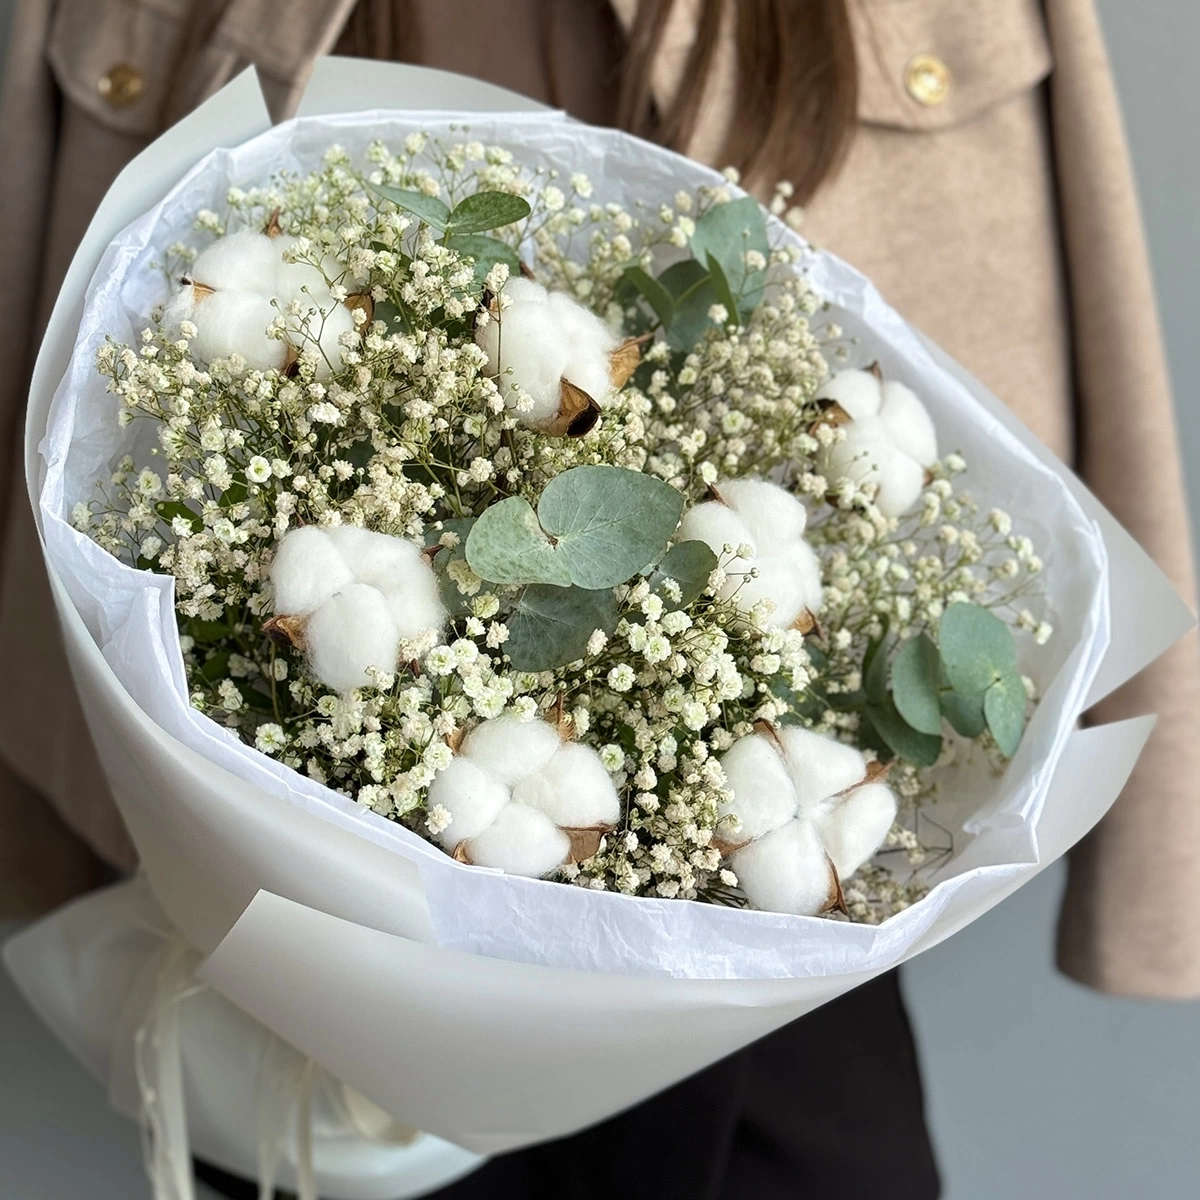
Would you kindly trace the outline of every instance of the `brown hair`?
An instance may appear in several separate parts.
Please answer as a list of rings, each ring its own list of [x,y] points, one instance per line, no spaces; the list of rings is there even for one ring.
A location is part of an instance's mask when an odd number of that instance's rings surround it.
[[[640,0],[636,19],[631,29],[622,74],[618,121],[622,127],[678,149],[685,149],[695,128],[727,11],[736,23],[737,80],[731,120],[722,159],[740,168],[748,178],[770,183],[786,177],[795,186],[797,199],[805,202],[841,163],[854,132],[857,101],[857,70],[847,0],[699,0],[696,30],[678,91],[665,111],[656,111],[650,85],[651,67],[676,0]]]

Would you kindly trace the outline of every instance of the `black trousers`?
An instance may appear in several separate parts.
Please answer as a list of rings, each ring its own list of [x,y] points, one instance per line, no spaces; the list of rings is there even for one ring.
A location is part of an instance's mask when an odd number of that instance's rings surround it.
[[[639,1105],[579,1134],[495,1158],[469,1177],[430,1195],[429,1200],[735,1200],[862,1200],[886,1195],[889,1200],[936,1200],[941,1188],[924,1118],[922,1085],[911,1031],[894,971],[861,987]]]

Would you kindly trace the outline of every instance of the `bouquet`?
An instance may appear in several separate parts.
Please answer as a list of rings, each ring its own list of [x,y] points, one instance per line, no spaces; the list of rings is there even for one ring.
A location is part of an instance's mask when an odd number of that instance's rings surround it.
[[[390,113],[311,114],[200,161],[130,226],[101,257],[47,425],[40,514],[84,705],[157,902],[202,959],[194,974],[399,1120],[486,1153],[565,1133],[643,1097],[949,935],[1063,852],[1115,798],[1149,727],[1143,722],[1073,733],[1083,707],[1156,654],[1181,626],[1172,599],[1108,516],[970,380],[910,331],[853,270],[804,244],[790,226],[786,184],[765,210],[724,177],[625,135],[572,124],[555,115]],[[193,119],[193,148],[234,99],[223,92]],[[1122,629],[1109,612],[1135,602],[1162,620]]]

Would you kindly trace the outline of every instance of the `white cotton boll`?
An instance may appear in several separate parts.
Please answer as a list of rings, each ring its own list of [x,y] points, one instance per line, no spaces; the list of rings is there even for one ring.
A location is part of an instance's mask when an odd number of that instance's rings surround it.
[[[251,291],[267,298],[274,294],[279,253],[275,240],[263,233],[250,230],[241,230],[217,240],[198,255],[189,272],[191,279],[215,291],[230,290]]]
[[[815,615],[820,612],[823,602],[823,589],[820,562],[811,546],[807,542],[798,541],[785,548],[780,557],[792,574],[800,594],[800,610],[806,610]]]
[[[924,487],[924,467],[895,445],[890,432],[878,418],[864,418],[845,426],[845,439],[831,447],[826,462],[825,473],[833,481],[848,478],[860,483],[877,484],[876,504],[885,516],[899,517],[909,510],[916,501]]]
[[[721,561],[729,576],[721,592],[722,599],[728,599],[743,583],[742,574],[749,570],[751,563],[747,560],[736,556],[737,547],[744,544],[755,545],[744,522],[734,510],[717,501],[706,501],[688,510],[682,518],[679,530],[679,540],[698,540],[708,545]],[[725,545],[732,546],[735,556],[731,560],[724,551]]]
[[[812,812],[826,800],[861,782],[866,775],[866,761],[860,751],[834,739],[797,726],[787,725],[778,729],[778,736],[783,746],[790,776],[796,791],[798,811],[802,814]]]
[[[756,839],[783,825],[794,817],[797,804],[796,792],[777,746],[771,738],[762,734],[752,734],[738,740],[720,759],[732,798],[721,806],[719,816],[736,815],[741,822],[739,830],[722,831],[721,836],[734,843]]]
[[[847,879],[875,854],[887,836],[896,817],[897,803],[892,790],[880,781],[861,786],[839,802],[820,822],[821,837],[841,879]]]
[[[507,786],[467,758],[456,756],[435,778],[429,787],[427,807],[431,810],[440,804],[451,816],[451,823],[436,835],[437,842],[448,850],[453,850],[458,843],[477,836],[492,823],[509,802],[510,796]]]
[[[196,308],[195,292],[193,286],[189,283],[183,285],[172,297],[163,310],[161,325],[171,336],[178,336],[179,327],[183,321],[193,321]]]
[[[349,525],[328,527],[324,532],[344,559],[355,581],[372,585],[383,594],[401,638],[412,639],[429,629],[441,629],[447,615],[440,597],[436,575],[418,547],[405,539]]]
[[[550,293],[548,299],[550,312],[558,324],[558,335],[566,351],[562,376],[585,392],[599,403],[603,403],[612,389],[610,355],[619,343],[602,319],[563,293]]]
[[[352,583],[331,597],[310,616],[305,631],[310,666],[316,676],[329,687],[341,691],[373,684],[368,668],[387,673],[395,672],[398,658],[400,636],[382,593],[366,584]]]
[[[835,373],[818,391],[815,398],[835,401],[852,418],[857,420],[879,413],[882,401],[880,381],[872,371],[858,369],[845,369]]]
[[[925,468],[931,467],[938,457],[936,429],[926,407],[910,389],[901,383],[889,381],[882,385],[882,405],[879,412],[879,418],[889,431],[895,446]]]
[[[288,532],[278,543],[270,568],[270,576],[274,593],[274,610],[277,615],[307,616],[339,590],[354,581],[353,575],[335,544],[323,529],[313,526],[305,526]]]
[[[303,317],[288,317],[287,327],[298,351],[315,353],[317,358],[315,378],[324,381],[343,368],[341,336],[355,330],[352,313],[346,306],[327,297],[315,311],[310,303],[306,303]]]
[[[519,779],[546,766],[563,744],[557,730],[546,721],[538,720],[523,721],[513,716],[501,716],[481,723],[470,731],[463,743],[461,753],[488,771],[492,776],[511,786]]]
[[[546,875],[565,861],[570,849],[570,839],[543,813],[520,803],[510,803],[503,808],[492,823],[471,841],[468,848],[471,861],[477,865],[498,868],[508,874],[535,877]]]
[[[294,300],[304,303],[308,299],[327,307],[332,285],[339,284],[350,293],[366,281],[350,275],[345,265],[328,252],[322,256],[320,269],[307,262],[287,262],[283,256],[299,239],[290,235],[282,235],[273,240],[276,255],[272,288],[284,304]]]
[[[615,825],[620,816],[620,801],[610,776],[595,751],[578,743],[567,743],[561,745],[547,763],[537,771],[518,779],[513,788],[513,799],[543,812],[557,825],[566,828],[589,828]]]
[[[476,341],[488,355],[488,373],[500,376],[500,388],[506,391],[512,384],[529,394],[533,407],[520,413],[521,421],[534,427],[549,422],[557,415],[560,403],[561,381],[566,364],[566,350],[558,337],[542,288],[526,280],[514,279],[507,283],[504,294],[511,302],[496,319],[489,320],[477,331]]]
[[[737,513],[744,524],[752,542],[760,548],[760,553],[769,546],[801,539],[806,527],[808,514],[802,502],[784,488],[765,480],[743,479],[723,481],[714,486],[727,506]]]
[[[240,353],[249,368],[263,370],[283,368],[286,357],[286,347],[283,341],[268,336],[267,330],[278,314],[268,298],[248,291],[222,290],[206,296],[196,304],[192,319],[198,333],[191,343],[192,354],[206,362]]]
[[[738,851],[731,859],[731,865],[745,894],[753,907],[760,910],[798,915],[815,915],[825,908],[831,892],[831,876],[825,849],[814,825],[808,820],[793,820]]]
[[[803,542],[788,547],[778,556],[760,556],[753,561],[758,575],[743,575],[737,580],[729,579],[726,590],[736,589],[736,601],[739,608],[747,612],[764,599],[771,601],[774,606],[764,622],[768,627],[789,628],[806,608],[815,614],[820,605],[821,597],[819,569],[815,564],[815,556]],[[802,551],[813,557],[811,564]]]

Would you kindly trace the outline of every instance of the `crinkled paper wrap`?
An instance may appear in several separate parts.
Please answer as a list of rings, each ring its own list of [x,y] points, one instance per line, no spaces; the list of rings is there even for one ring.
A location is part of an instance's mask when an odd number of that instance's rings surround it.
[[[938,426],[940,445],[967,455],[975,496],[1009,511],[1046,559],[1044,614],[1057,628],[1051,644],[1021,665],[1041,683],[1044,697],[1004,777],[963,779],[954,809],[967,830],[927,898],[877,927],[587,891],[463,866],[408,831],[264,757],[188,705],[169,579],[124,567],[68,525],[69,510],[127,447],[92,359],[105,334],[133,340],[166,286],[150,266],[160,247],[187,234],[195,211],[280,169],[309,170],[334,141],[358,158],[370,141],[469,124],[472,137],[510,147],[523,162],[589,174],[598,200],[669,197],[717,176],[692,162],[617,132],[588,128],[551,113],[344,112],[359,67],[327,62],[299,119],[202,158],[179,179],[180,142],[142,155],[136,185],[123,175],[109,195],[61,297],[36,375],[29,430],[31,481],[75,676],[103,762],[161,907],[206,958],[198,972],[216,989],[401,1120],[487,1154],[571,1132],[627,1106],[926,949],[981,915],[1082,837],[1116,797],[1151,727],[1147,718],[1080,733],[1075,724],[1085,706],[1158,655],[1191,621],[1159,572],[1070,475],[982,387],[923,341],[855,270],[828,254],[813,254],[807,268],[833,319],[862,340],[863,355],[922,394]],[[190,121],[190,157],[249,125],[244,84],[235,82]],[[1137,606],[1141,621],[1114,625],[1110,614]],[[82,284],[96,263],[81,313]]]

